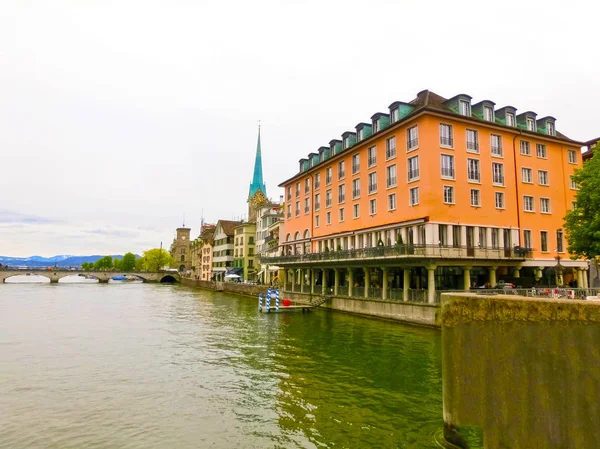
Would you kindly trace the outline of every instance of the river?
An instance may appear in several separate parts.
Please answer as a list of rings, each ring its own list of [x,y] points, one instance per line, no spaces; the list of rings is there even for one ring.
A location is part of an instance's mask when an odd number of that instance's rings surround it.
[[[311,313],[259,314],[252,299],[170,285],[135,284],[131,285],[64,285],[0,284],[0,448],[70,449],[249,448],[437,448],[442,425],[440,332],[319,309]]]

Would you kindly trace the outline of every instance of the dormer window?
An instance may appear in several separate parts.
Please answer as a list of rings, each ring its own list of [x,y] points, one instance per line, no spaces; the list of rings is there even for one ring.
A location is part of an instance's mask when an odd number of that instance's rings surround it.
[[[551,122],[547,122],[546,124],[546,128],[547,134],[553,136],[555,135],[555,131],[554,124]]]
[[[380,130],[379,121],[380,120],[377,120],[373,121],[373,133],[375,133],[379,131]]]
[[[493,122],[494,120],[494,115],[493,108],[488,106],[485,106],[484,109],[484,120],[489,122]]]
[[[460,100],[459,103],[459,111],[460,115],[466,116],[470,116],[470,106],[469,102],[464,100]]]
[[[391,111],[391,122],[394,123],[398,121],[399,115],[399,109],[397,108]]]
[[[362,128],[358,130],[357,135],[357,140],[360,141],[363,139],[363,130]],[[346,145],[347,148],[350,145]]]
[[[344,148],[348,148],[350,145],[350,138],[349,136],[344,139]]]
[[[512,127],[516,126],[515,125],[515,117],[513,113],[507,112],[506,115],[506,125]]]
[[[535,120],[532,118],[527,117],[526,122],[527,130],[536,132],[536,127]]]

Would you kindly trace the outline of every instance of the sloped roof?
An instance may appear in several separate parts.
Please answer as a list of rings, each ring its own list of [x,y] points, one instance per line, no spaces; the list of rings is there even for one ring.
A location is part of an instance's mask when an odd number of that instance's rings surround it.
[[[217,224],[217,227],[221,226],[221,229],[222,227],[224,233],[229,236],[233,236],[234,234],[234,228],[238,225],[242,223],[241,221],[219,220]]]

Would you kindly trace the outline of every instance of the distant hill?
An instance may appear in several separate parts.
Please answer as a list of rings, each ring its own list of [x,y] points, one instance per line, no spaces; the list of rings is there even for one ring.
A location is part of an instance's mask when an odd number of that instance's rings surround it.
[[[55,266],[62,267],[78,267],[85,262],[95,262],[105,255],[76,256],[74,255],[55,255],[57,256],[49,257],[33,256],[25,258],[20,258],[4,256],[0,256],[0,263],[12,267],[42,268]],[[123,255],[111,255],[112,258],[122,259]],[[140,257],[140,256],[136,254],[136,259]]]

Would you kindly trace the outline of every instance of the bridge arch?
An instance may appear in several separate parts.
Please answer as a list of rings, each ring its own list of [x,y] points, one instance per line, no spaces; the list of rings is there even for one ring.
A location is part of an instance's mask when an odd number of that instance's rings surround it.
[[[33,274],[25,273],[14,273],[2,278],[2,283],[32,283],[45,284],[51,282],[51,277],[40,273]]]
[[[177,282],[176,278],[172,275],[168,274],[162,277],[159,282],[162,283],[171,283],[169,284],[175,283]]]

